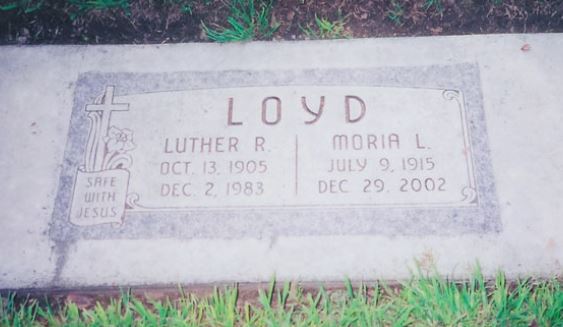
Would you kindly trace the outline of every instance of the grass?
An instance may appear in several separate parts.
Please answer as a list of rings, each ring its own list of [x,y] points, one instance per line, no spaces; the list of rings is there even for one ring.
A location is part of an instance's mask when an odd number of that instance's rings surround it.
[[[74,303],[70,302],[60,305],[49,306],[30,299],[19,301],[13,294],[0,299],[0,326],[29,326],[39,324],[53,326],[546,326],[550,327],[563,326],[563,292],[560,282],[555,279],[540,281],[529,279],[508,283],[504,275],[500,272],[493,281],[486,281],[478,269],[468,281],[458,283],[444,279],[436,275],[424,275],[420,273],[398,287],[391,288],[384,283],[354,287],[348,279],[343,290],[326,291],[322,286],[314,291],[306,291],[297,284],[284,283],[278,287],[272,282],[267,290],[260,290],[256,299],[240,300],[237,286],[216,289],[208,296],[198,297],[181,291],[178,299],[154,300],[137,298],[127,292],[103,305],[99,303],[90,308],[80,308]]]
[[[424,9],[428,11],[429,9],[434,8],[439,12],[440,12],[444,9],[443,8],[442,0],[425,0],[423,5]]]
[[[175,6],[179,6],[181,12],[185,14],[192,15],[193,13],[194,0],[159,0],[162,5],[171,7]],[[209,5],[209,0],[207,0],[202,2],[206,5]]]
[[[228,26],[217,26],[211,29],[203,23],[203,28],[208,38],[213,41],[222,43],[224,42],[243,41],[257,39],[270,39],[280,25],[271,23],[272,0],[231,0],[228,4],[231,13],[227,19]]]
[[[403,21],[404,9],[400,2],[396,0],[392,0],[391,3],[391,7],[387,12],[387,16],[395,25],[399,26],[403,24]]]
[[[319,18],[316,14],[314,24],[308,24],[306,27],[300,26],[300,28],[307,38],[312,39],[330,39],[347,38],[348,34],[345,29],[346,17],[342,17],[339,13],[339,18],[333,21],[326,18]]]
[[[121,10],[127,14],[130,8],[132,0],[65,0],[66,6],[69,10],[69,14],[72,19],[79,15],[88,13],[95,10],[100,11],[114,9]],[[49,0],[0,0],[0,11],[8,12],[11,11],[15,11],[19,14],[28,14],[43,9],[48,3]],[[192,14],[193,0],[159,0],[160,4],[166,6],[179,6],[182,12],[188,14]],[[204,5],[208,5],[210,0],[203,0]]]
[[[15,11],[19,14],[28,14],[36,11],[41,9],[44,3],[44,0],[0,0],[0,11]]]
[[[113,8],[124,10],[127,14],[130,5],[129,0],[68,0],[68,4],[75,8],[75,12],[76,11],[81,14],[94,10],[104,10],[115,9]]]

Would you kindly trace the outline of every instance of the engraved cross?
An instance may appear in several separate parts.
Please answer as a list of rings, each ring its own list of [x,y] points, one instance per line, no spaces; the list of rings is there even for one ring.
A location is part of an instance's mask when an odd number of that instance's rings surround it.
[[[100,136],[98,139],[98,145],[96,151],[96,158],[94,166],[94,170],[98,171],[102,169],[102,164],[105,148],[105,144],[104,139],[107,135],[112,111],[129,111],[129,104],[117,104],[113,103],[114,92],[115,88],[114,86],[106,86],[105,92],[103,96],[102,103],[98,104],[90,104],[86,105],[85,110],[90,112],[95,111],[101,111],[101,115]]]

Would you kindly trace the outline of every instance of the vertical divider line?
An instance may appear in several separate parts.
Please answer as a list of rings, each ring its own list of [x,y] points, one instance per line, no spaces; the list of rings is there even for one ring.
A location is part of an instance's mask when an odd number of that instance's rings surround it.
[[[299,151],[298,144],[298,135],[295,135],[295,195],[298,195],[298,180],[299,176],[298,171],[298,155]]]

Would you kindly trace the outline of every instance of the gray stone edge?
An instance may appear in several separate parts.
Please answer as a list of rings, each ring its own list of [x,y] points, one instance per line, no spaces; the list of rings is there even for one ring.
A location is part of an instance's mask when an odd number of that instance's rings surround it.
[[[448,235],[493,233],[500,232],[502,228],[489,149],[478,64],[474,63],[416,67],[392,67],[361,69],[323,69],[268,71],[238,71],[208,72],[198,71],[159,73],[90,72],[82,73],[76,81],[71,119],[51,225],[50,236],[55,241],[64,243],[80,239],[135,239],[168,238],[188,239],[201,238],[231,238],[322,235]],[[470,208],[339,208],[243,209],[231,210],[225,209],[170,212],[127,212],[123,226],[118,228],[107,225],[83,227],[74,226],[68,222],[72,189],[76,172],[82,161],[88,133],[89,123],[82,109],[102,93],[106,85],[116,85],[116,96],[151,92],[253,86],[321,85],[374,86],[445,89],[463,91],[473,156],[474,170],[479,198],[479,206]]]

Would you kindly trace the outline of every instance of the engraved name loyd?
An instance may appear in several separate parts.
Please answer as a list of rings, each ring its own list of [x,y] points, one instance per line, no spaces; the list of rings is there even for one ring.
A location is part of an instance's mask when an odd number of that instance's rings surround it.
[[[86,104],[81,113],[89,118],[89,133],[82,163],[77,171],[71,205],[70,223],[83,226],[109,223],[122,224],[128,212],[145,212],[272,207],[474,207],[479,205],[479,193],[476,184],[471,143],[463,92],[456,90],[415,88],[327,86],[305,86],[249,87],[143,93],[115,96],[116,87],[107,85],[94,103]]]

